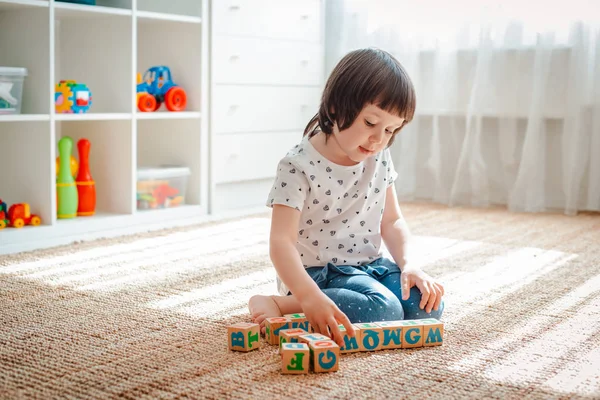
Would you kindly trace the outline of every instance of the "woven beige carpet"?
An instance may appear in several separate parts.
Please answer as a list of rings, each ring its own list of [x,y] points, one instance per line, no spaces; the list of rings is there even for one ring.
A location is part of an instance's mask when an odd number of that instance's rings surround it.
[[[282,376],[276,348],[264,344],[262,349],[247,354],[228,352],[225,333],[227,324],[248,320],[247,299],[254,293],[275,293],[274,271],[268,260],[268,214],[243,219],[0,257],[0,397],[4,399],[50,399],[171,398],[252,399],[287,398],[308,399],[406,398],[541,399],[600,398],[600,216],[585,213],[578,216],[513,214],[502,210],[449,209],[431,205],[405,205],[403,209],[415,236],[414,259],[446,285],[445,342],[442,347],[347,354],[342,356],[338,373]]]

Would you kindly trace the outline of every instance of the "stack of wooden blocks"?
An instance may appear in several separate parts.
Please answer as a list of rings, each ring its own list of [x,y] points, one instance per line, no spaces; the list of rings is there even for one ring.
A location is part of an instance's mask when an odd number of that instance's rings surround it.
[[[343,336],[344,345],[341,347],[327,336],[314,332],[304,314],[287,314],[282,317],[266,318],[265,323],[265,341],[272,345],[278,345],[282,361],[282,374],[307,374],[310,370],[317,373],[338,371],[340,354],[353,352],[436,346],[443,345],[444,324],[436,319],[387,321],[353,324],[355,336],[351,337],[340,323],[339,328]],[[239,323],[228,327],[229,350],[246,352],[260,348],[260,326],[255,323]]]

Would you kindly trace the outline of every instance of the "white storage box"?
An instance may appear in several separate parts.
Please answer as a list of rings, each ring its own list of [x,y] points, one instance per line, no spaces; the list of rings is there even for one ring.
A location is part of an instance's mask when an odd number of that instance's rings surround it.
[[[5,114],[20,114],[21,112],[22,95],[23,91],[24,80],[27,75],[27,68],[4,67],[0,66],[0,115]]]
[[[162,166],[158,167],[148,167],[138,168],[137,173],[137,209],[142,210],[174,207],[184,204],[190,169],[187,167],[171,166]]]

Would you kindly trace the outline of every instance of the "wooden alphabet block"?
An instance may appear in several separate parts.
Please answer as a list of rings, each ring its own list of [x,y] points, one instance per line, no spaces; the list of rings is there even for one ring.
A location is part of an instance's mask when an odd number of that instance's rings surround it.
[[[427,318],[419,321],[423,324],[423,347],[434,346],[440,346],[443,344],[444,324],[438,320],[433,318]]]
[[[308,332],[302,329],[297,328],[295,329],[283,329],[279,332],[279,336],[280,354],[282,351],[282,345],[285,343],[298,343],[298,337],[304,334],[308,334]]]
[[[294,314],[287,314],[283,316],[291,319],[291,327],[289,327],[293,329],[295,328],[299,328],[304,330],[309,333],[312,332],[312,328],[304,313],[298,313]]]
[[[308,344],[312,341],[316,341],[331,340],[331,338],[325,335],[324,335],[317,333],[307,333],[309,334],[305,334],[298,336],[298,342],[300,343],[304,343]]]
[[[282,346],[282,374],[308,374],[309,370],[310,354],[310,350],[307,344],[303,343],[284,343]]]
[[[421,320],[403,320],[402,323],[403,328],[402,333],[403,333],[402,342],[402,348],[408,348],[423,347],[423,330],[424,326]]]
[[[383,330],[380,326],[375,323],[355,323],[354,326],[359,328],[361,332],[360,351],[376,351],[381,349],[383,340]]]
[[[265,319],[265,335],[266,341],[270,344],[275,345],[279,345],[279,332],[283,329],[290,329],[291,325],[291,319],[284,317],[273,317]]]
[[[344,354],[347,353],[356,352],[360,351],[361,334],[361,330],[355,327],[355,336],[351,337],[344,326],[343,324],[338,325],[343,338],[344,344],[340,349],[340,353]]]
[[[383,321],[375,323],[382,328],[383,334],[382,344],[381,349],[398,349],[402,348],[402,336],[403,326],[402,321]]]
[[[227,328],[228,340],[228,346],[230,350],[246,352],[260,348],[260,329],[259,324],[242,322],[228,326]]]
[[[330,372],[338,371],[339,365],[340,347],[332,340],[319,340],[315,341],[310,341],[308,345],[310,349],[310,356],[312,368],[315,373]]]

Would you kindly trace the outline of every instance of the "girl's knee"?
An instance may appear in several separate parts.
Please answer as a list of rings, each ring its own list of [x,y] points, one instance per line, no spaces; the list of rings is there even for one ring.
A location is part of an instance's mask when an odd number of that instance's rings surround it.
[[[420,319],[431,318],[440,319],[443,313],[444,307],[444,302],[442,298],[439,306],[437,310],[432,308],[431,312],[427,313],[425,309],[421,309],[420,305],[422,298],[420,290],[416,287],[412,287],[410,291],[410,297],[406,300],[402,300],[402,304],[404,311],[405,315],[405,319]]]
[[[379,294],[370,297],[368,308],[362,316],[361,314],[361,321],[356,322],[374,322],[400,320],[404,319],[404,312],[401,302],[393,295],[387,296]]]

